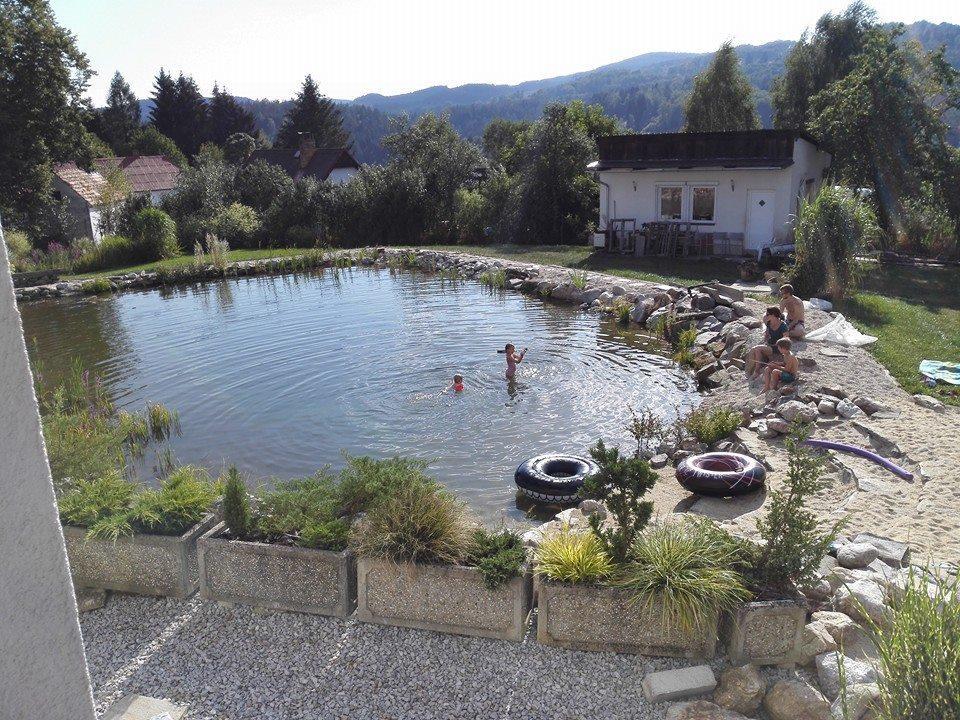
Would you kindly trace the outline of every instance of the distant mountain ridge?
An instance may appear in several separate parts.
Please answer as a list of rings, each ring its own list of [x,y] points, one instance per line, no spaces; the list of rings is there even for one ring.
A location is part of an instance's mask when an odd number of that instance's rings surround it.
[[[386,158],[380,141],[389,131],[391,116],[406,114],[413,118],[428,112],[448,112],[455,127],[463,136],[477,140],[492,119],[534,120],[539,117],[544,106],[552,102],[578,99],[602,105],[607,113],[618,117],[628,128],[640,132],[666,132],[679,130],[683,122],[682,103],[692,84],[693,77],[708,65],[714,53],[651,52],[577,73],[519,83],[515,85],[472,83],[455,87],[435,86],[396,95],[366,94],[349,101],[338,101],[344,114],[344,124],[354,141],[354,154],[360,162],[380,162]],[[783,73],[784,61],[795,41],[780,40],[758,45],[741,45],[736,48],[746,74],[757,91],[758,110],[764,125],[770,127],[772,115],[769,94],[774,78]],[[960,69],[960,25],[920,21],[905,26],[905,37],[920,42],[928,51],[945,45],[947,60]],[[291,101],[239,99],[268,137],[273,138]],[[951,140],[960,144],[960,112],[947,117],[953,129]],[[145,122],[151,102],[140,101]]]

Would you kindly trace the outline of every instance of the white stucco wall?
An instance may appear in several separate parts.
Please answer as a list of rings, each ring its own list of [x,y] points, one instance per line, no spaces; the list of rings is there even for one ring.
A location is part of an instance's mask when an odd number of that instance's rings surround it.
[[[334,184],[342,184],[347,182],[358,173],[357,169],[353,168],[336,168],[328,175],[328,181]]]
[[[600,194],[599,227],[606,228],[609,219],[634,218],[638,227],[644,222],[657,221],[658,185],[714,185],[716,189],[714,223],[700,225],[703,231],[746,233],[748,194],[750,190],[769,190],[774,192],[774,220],[775,236],[781,237],[790,233],[797,206],[796,199],[803,179],[811,177],[816,179],[815,190],[819,189],[824,170],[829,164],[829,155],[819,151],[805,140],[798,139],[795,144],[795,163],[784,169],[732,169],[714,168],[647,170],[609,170],[598,173],[601,183]],[[747,243],[745,249],[757,249],[757,243]]]
[[[94,707],[65,547],[58,516],[33,387],[4,244],[0,239],[0,716],[5,720],[94,720]]]

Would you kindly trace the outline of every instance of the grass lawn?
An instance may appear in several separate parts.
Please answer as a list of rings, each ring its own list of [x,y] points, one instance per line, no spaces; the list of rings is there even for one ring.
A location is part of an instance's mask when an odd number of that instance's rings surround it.
[[[75,275],[64,275],[63,279],[72,280],[124,274],[133,272],[154,271],[160,267],[175,268],[191,265],[194,261],[193,255],[186,254],[171,259],[132,266]],[[302,254],[305,250],[298,248],[267,248],[269,249],[246,250],[233,250],[228,253],[228,261],[233,262],[289,256]]]
[[[838,309],[863,332],[877,336],[879,340],[868,348],[909,393],[925,392],[951,404],[960,405],[960,387],[939,384],[936,388],[927,388],[922,382],[917,368],[922,359],[960,361],[960,272],[955,268],[920,268],[868,265],[862,279],[860,291],[846,300]],[[715,280],[732,281],[737,278],[736,262],[701,261],[678,258],[639,258],[594,252],[589,246],[512,245],[452,246],[434,248],[527,262],[557,265],[576,270],[592,270],[645,281],[692,285]],[[194,261],[192,256],[186,255],[171,260],[76,276],[82,278],[188,265]],[[260,259],[300,254],[301,249],[263,249],[259,250],[236,250],[229,253],[229,261]]]

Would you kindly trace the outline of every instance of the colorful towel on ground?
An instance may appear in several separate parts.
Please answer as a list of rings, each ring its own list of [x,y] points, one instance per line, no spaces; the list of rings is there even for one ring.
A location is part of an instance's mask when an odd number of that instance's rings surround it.
[[[960,363],[953,363],[929,360],[922,360],[919,366],[919,370],[925,377],[940,381],[954,385],[960,385]]]

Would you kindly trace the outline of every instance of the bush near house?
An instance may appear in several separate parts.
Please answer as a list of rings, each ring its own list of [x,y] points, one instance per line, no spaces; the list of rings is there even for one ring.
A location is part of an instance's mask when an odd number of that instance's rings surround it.
[[[180,252],[180,247],[177,241],[177,229],[176,224],[170,216],[161,209],[153,207],[147,207],[138,212],[134,219],[133,248],[135,259],[140,262],[147,262],[166,259],[177,256]]]
[[[222,240],[226,241],[231,248],[244,248],[256,246],[255,238],[260,228],[260,219],[256,211],[251,207],[238,203],[233,203],[218,212],[212,219],[210,223],[210,231]]]
[[[134,244],[129,238],[117,236],[104,236],[100,243],[89,248],[72,266],[74,272],[81,273],[91,272],[126,266],[138,261],[134,248]]]

